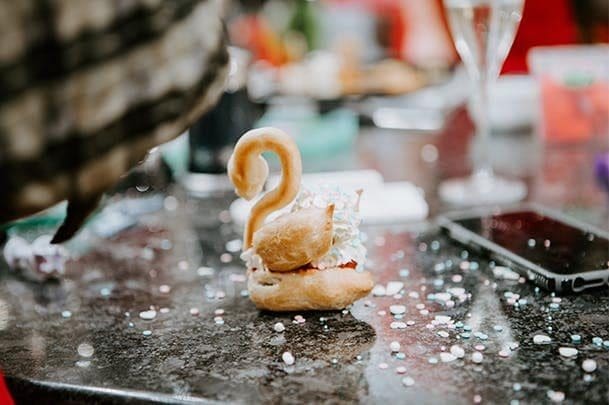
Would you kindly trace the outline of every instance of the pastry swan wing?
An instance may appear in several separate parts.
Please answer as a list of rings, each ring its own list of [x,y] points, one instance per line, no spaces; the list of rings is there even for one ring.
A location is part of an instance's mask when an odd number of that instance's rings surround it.
[[[330,205],[326,208],[309,208],[286,214],[263,226],[253,234],[253,245],[257,254],[261,257],[266,266],[272,271],[289,271],[297,269],[326,254],[331,248],[333,236],[333,219],[334,205]]]

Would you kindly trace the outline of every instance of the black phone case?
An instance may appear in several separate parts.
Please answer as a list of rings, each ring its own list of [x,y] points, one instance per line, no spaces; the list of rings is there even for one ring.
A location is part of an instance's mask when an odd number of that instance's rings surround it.
[[[545,275],[533,269],[516,262],[498,252],[477,243],[473,240],[464,236],[467,230],[457,233],[446,223],[455,223],[445,217],[445,222],[440,224],[441,229],[453,240],[476,251],[480,254],[501,264],[511,268],[519,274],[548,291],[563,295],[579,292],[590,289],[601,288],[607,288],[607,278],[591,279],[583,277],[577,274],[571,275],[561,275],[552,273],[546,270],[550,275]]]

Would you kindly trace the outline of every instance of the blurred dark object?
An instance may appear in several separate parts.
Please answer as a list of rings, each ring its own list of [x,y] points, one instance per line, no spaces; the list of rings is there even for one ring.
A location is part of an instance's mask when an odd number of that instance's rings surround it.
[[[112,193],[121,194],[126,194],[126,198],[132,195],[140,195],[144,193],[164,192],[171,183],[175,181],[174,173],[163,157],[159,147],[151,149],[141,163],[123,176],[116,186],[112,188]]]
[[[249,54],[242,49],[231,47],[229,51],[230,57],[230,69],[226,89],[216,106],[197,121],[189,130],[190,154],[189,171],[196,173],[220,174],[226,172],[226,166],[234,144],[241,135],[253,126],[256,118],[254,107],[247,94],[246,86],[247,70],[250,58]]]
[[[586,43],[598,42],[600,41],[605,42],[609,41],[609,0],[572,0],[573,7],[579,28],[580,40]]]
[[[609,153],[603,153],[605,154],[600,154],[596,157],[595,166],[595,173],[598,183],[605,192],[609,194]]]
[[[189,171],[199,173],[225,173],[229,155],[233,145],[241,134],[251,127],[253,121],[249,118],[251,114],[248,112],[250,103],[245,88],[232,93],[228,92],[223,94],[214,109],[207,113],[191,127],[189,132],[190,148],[190,154]]]
[[[227,60],[225,33],[220,18],[220,8],[214,0],[184,0],[173,2],[129,1],[117,8],[114,2],[101,1],[79,2],[43,2],[26,0],[18,2],[0,1],[0,105],[0,219],[1,223],[38,212],[65,199],[69,200],[68,214],[54,241],[60,242],[72,236],[96,205],[104,191],[112,187],[123,174],[142,159],[150,148],[177,136],[214,103],[223,90]]]
[[[267,1],[265,0],[239,0],[238,2],[244,12],[256,12],[260,10],[264,5]]]
[[[397,1],[390,3],[380,3],[377,13],[376,32],[377,41],[381,47],[385,50],[386,57],[400,59],[405,45],[407,22],[401,6]]]

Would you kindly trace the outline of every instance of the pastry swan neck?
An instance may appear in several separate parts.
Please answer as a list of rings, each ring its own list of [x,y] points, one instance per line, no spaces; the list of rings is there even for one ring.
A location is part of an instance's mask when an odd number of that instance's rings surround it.
[[[269,214],[284,207],[294,200],[299,190],[302,172],[302,166],[300,153],[293,139],[283,131],[275,128],[266,127],[249,131],[240,138],[236,145],[228,165],[228,173],[238,195],[248,200],[254,198],[261,192],[268,175],[268,164],[261,154],[268,151],[277,153],[281,164],[282,176],[278,186],[264,195],[253,207],[245,227],[243,242],[243,250],[247,250],[252,246],[253,234],[263,225],[264,221]]]

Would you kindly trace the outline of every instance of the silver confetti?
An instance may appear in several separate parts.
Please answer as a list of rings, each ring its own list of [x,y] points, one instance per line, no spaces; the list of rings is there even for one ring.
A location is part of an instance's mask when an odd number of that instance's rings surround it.
[[[87,343],[83,343],[78,346],[77,351],[80,356],[83,357],[89,358],[90,357],[94,354],[94,347]]]
[[[147,320],[151,320],[155,318],[157,314],[158,313],[154,310],[146,310],[148,311],[143,311],[139,313],[139,317],[142,319]]]

